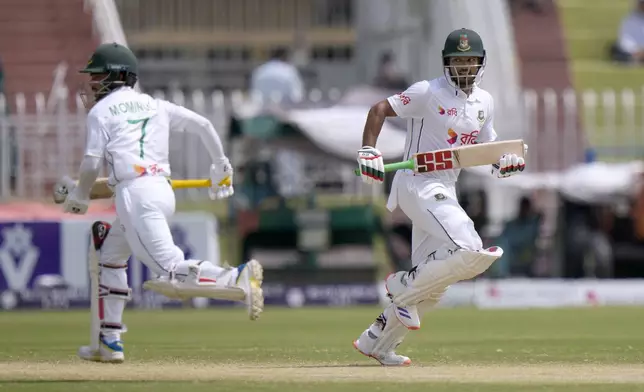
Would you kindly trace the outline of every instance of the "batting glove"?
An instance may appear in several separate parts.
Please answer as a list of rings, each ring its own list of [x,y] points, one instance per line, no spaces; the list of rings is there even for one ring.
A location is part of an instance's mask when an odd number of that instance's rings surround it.
[[[233,169],[227,157],[222,159],[212,164],[210,170],[211,187],[209,189],[209,196],[211,200],[217,200],[227,198],[234,194],[233,183]]]
[[[76,186],[76,182],[68,176],[64,176],[58,180],[54,186],[53,191],[53,196],[55,204],[60,204],[64,203],[69,193],[73,191]]]
[[[383,183],[385,175],[384,167],[384,163],[381,152],[376,148],[368,146],[363,146],[358,152],[358,160],[362,181],[369,184],[378,183]]]
[[[67,197],[63,206],[63,212],[68,213],[82,215],[86,213],[88,209],[90,201],[88,195],[79,195],[78,188],[74,188],[74,189]]]
[[[497,176],[499,178],[504,178],[524,171],[525,167],[525,162],[524,158],[520,157],[515,154],[505,154],[500,158],[498,163],[492,165],[492,174]]]

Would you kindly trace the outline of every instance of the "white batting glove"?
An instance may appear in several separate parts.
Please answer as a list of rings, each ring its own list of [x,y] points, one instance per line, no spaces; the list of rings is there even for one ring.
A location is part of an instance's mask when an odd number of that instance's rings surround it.
[[[209,189],[209,196],[211,200],[217,200],[227,198],[234,194],[233,183],[233,169],[227,157],[222,159],[212,164],[210,168],[210,177],[212,185]]]
[[[53,196],[55,204],[60,204],[64,203],[69,193],[73,191],[76,186],[76,182],[68,176],[64,176],[56,182],[53,188]]]
[[[88,195],[80,195],[76,186],[68,195],[65,200],[63,207],[63,212],[68,213],[82,215],[86,213],[88,209],[90,201]]]
[[[376,148],[368,146],[363,146],[358,152],[358,160],[360,172],[363,182],[370,184],[377,183],[383,183],[385,175],[384,167],[384,163],[381,152]]]
[[[505,178],[518,173],[524,171],[525,167],[525,162],[524,158],[520,157],[515,154],[505,154],[500,158],[498,163],[492,165],[492,174],[499,178]]]

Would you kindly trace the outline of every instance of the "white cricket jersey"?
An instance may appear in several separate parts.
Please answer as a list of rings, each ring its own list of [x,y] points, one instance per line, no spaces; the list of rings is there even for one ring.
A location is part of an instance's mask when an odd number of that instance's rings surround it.
[[[193,112],[164,100],[156,99],[146,94],[141,94],[128,87],[122,87],[103,98],[90,110],[87,120],[87,142],[85,155],[103,158],[109,163],[109,185],[115,185],[121,181],[148,175],[169,177],[171,173],[169,161],[169,133],[171,129],[185,127],[196,124],[205,127],[207,120]]]
[[[398,116],[408,120],[404,160],[410,159],[413,154],[419,152],[426,152],[472,144],[494,141],[497,136],[493,126],[493,100],[490,94],[481,88],[475,87],[469,96],[450,85],[443,76],[429,81],[421,81],[414,84],[403,92],[389,97],[388,101]],[[460,172],[460,168],[419,174],[415,174],[433,178],[444,183],[455,183]],[[411,170],[397,171],[396,176],[414,174]]]

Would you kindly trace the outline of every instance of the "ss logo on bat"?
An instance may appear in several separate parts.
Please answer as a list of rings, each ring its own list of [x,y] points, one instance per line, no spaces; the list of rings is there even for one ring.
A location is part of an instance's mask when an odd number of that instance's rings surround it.
[[[415,154],[416,171],[419,173],[424,173],[439,170],[446,170],[454,168],[453,157],[453,151],[449,150],[440,151]]]

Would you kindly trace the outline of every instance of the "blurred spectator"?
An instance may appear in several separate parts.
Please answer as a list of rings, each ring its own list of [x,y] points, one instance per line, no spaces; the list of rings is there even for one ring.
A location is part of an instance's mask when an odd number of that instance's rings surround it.
[[[310,173],[307,173],[305,155],[298,151],[292,149],[280,148],[275,152],[271,167],[274,172],[274,184],[281,196],[286,198],[299,196],[307,194],[313,190],[313,183],[309,177]]]
[[[563,266],[562,277],[571,279],[592,277],[597,278],[608,278],[613,277],[613,268],[615,237],[622,237],[628,241],[620,231],[628,225],[617,224],[612,206],[601,204],[592,204],[575,201],[562,197],[562,213],[560,227],[562,231],[563,259]]]
[[[394,53],[388,52],[384,52],[380,58],[378,72],[372,84],[374,87],[378,87],[384,89],[402,91],[406,89],[410,85],[406,78],[399,73],[396,68]]]
[[[354,18],[353,5],[352,0],[318,0],[314,3],[316,14],[319,18],[318,21],[324,26],[341,26],[343,27],[351,24]]]
[[[618,41],[611,47],[611,58],[616,61],[631,63],[640,63],[644,62],[644,0],[636,0],[636,5],[634,10],[623,20],[620,29]]]
[[[632,214],[632,218],[634,223],[634,235],[638,241],[644,241],[644,174],[641,174],[638,182],[635,186],[636,191],[634,196],[635,200],[633,204]]]
[[[524,196],[520,201],[519,213],[517,217],[507,222],[496,243],[504,250],[503,256],[495,262],[490,270],[491,274],[497,277],[507,277],[514,276],[533,277],[534,274],[532,269],[537,253],[536,241],[538,236],[541,222],[541,215],[534,210],[531,200]]]
[[[513,12],[517,12],[521,10],[526,9],[532,12],[537,14],[541,14],[545,12],[545,8],[542,0],[509,0],[509,4]]]
[[[472,221],[477,232],[481,234],[488,222],[487,212],[486,207],[487,203],[487,199],[485,191],[478,189],[480,190],[472,190],[468,192],[465,192],[459,195],[460,204]]]
[[[279,102],[288,104],[300,101],[304,96],[304,84],[297,68],[288,61],[288,51],[284,49],[278,49],[273,52],[270,60],[256,68],[251,75],[251,84],[250,89],[252,94],[258,94],[265,102],[275,99]]]

